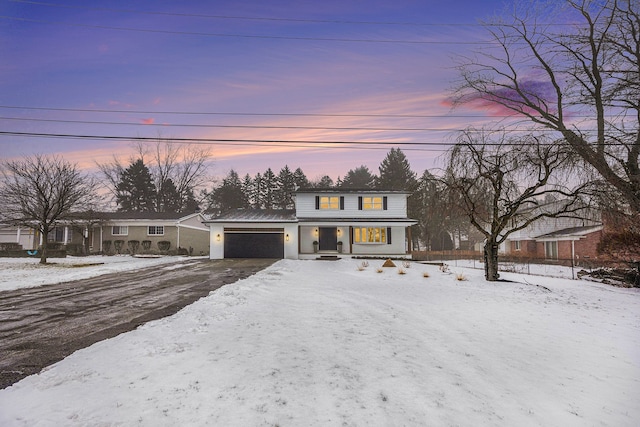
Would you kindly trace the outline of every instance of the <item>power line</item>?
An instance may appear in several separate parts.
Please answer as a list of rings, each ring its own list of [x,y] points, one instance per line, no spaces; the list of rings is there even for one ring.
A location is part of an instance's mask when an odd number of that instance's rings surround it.
[[[93,109],[54,107],[42,107],[24,106],[0,105],[0,109],[26,110],[95,113],[122,113],[156,115],[185,115],[204,116],[208,115],[215,116],[244,116],[305,117],[344,117],[377,118],[483,118],[487,119],[502,118],[518,118],[523,116],[515,113],[506,115],[493,115],[489,116],[481,114],[426,114],[422,115],[418,114],[363,114],[335,113],[275,113],[253,112],[226,112],[222,111],[214,112],[172,111],[140,110],[124,109]],[[582,118],[589,118],[594,116],[588,115],[571,114],[571,117]],[[618,115],[605,115],[605,117],[618,117]]]
[[[473,130],[461,128],[395,128],[373,127],[342,127],[308,126],[244,125],[200,124],[160,123],[120,122],[80,120],[47,119],[35,118],[9,117],[0,117],[0,120],[37,122],[54,123],[77,124],[114,125],[120,126],[171,127],[201,128],[240,129],[274,129],[297,130],[337,130],[350,131],[354,130],[371,131],[421,132],[473,132]],[[509,126],[517,126],[518,123],[504,125],[504,132],[531,132],[531,129],[505,129]],[[553,129],[537,129],[536,132],[557,132]],[[595,132],[595,129],[580,129],[586,132]]]
[[[341,38],[319,37],[285,36],[265,35],[257,35],[214,33],[189,31],[180,31],[123,27],[118,27],[102,25],[94,25],[32,19],[0,15],[0,19],[41,24],[48,24],[73,27],[96,29],[122,31],[146,33],[153,33],[177,35],[200,36],[226,38],[234,38],[284,40],[311,41],[345,42],[362,43],[368,43],[429,45],[491,45],[495,42],[489,41],[439,41],[417,40],[370,39]]]
[[[0,136],[10,136],[65,139],[96,140],[102,140],[136,142],[162,142],[174,144],[189,144],[235,146],[268,147],[303,148],[322,149],[334,149],[337,147],[328,147],[325,145],[340,145],[342,149],[375,150],[388,150],[383,146],[412,144],[419,145],[433,145],[433,148],[405,148],[406,151],[431,151],[440,152],[442,149],[435,148],[438,145],[447,145],[446,143],[442,144],[436,143],[419,143],[385,142],[375,141],[371,142],[359,141],[308,141],[286,140],[266,140],[199,138],[179,138],[112,136],[96,135],[59,134],[24,132],[0,131]]]
[[[281,22],[308,23],[335,24],[362,25],[408,26],[442,27],[447,26],[483,26],[482,24],[466,23],[429,23],[407,22],[373,21],[343,20],[313,19],[269,17],[242,16],[222,15],[217,15],[186,13],[168,12],[146,11],[127,9],[122,9],[58,4],[24,0],[8,0],[14,3],[18,3],[50,7],[110,12],[148,15],[214,19],[235,20],[270,21]]]
[[[25,121],[55,123],[80,124],[116,125],[125,126],[140,126],[179,127],[212,128],[230,128],[253,129],[286,129],[309,130],[356,130],[379,131],[432,131],[436,132],[443,131],[458,131],[463,129],[441,128],[387,128],[365,127],[335,127],[301,126],[285,126],[263,125],[232,125],[210,124],[190,124],[168,123],[153,123],[121,122],[92,121],[86,120],[73,120],[51,119],[31,118],[9,117],[0,117],[0,120]]]

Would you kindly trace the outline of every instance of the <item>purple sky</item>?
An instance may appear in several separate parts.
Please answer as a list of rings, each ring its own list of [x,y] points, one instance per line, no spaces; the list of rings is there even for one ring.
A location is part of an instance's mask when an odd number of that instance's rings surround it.
[[[276,172],[287,163],[293,169],[300,166],[311,180],[326,173],[334,179],[363,164],[375,173],[388,150],[400,143],[437,143],[451,141],[454,129],[491,120],[476,109],[451,111],[445,99],[456,75],[451,55],[477,47],[467,42],[487,40],[477,21],[501,9],[502,0],[407,1],[369,0],[279,1],[122,1],[96,2],[54,0],[42,2],[4,1],[0,4],[0,122],[2,131],[50,134],[121,136],[121,141],[0,135],[2,159],[37,153],[57,153],[85,168],[95,168],[95,162],[108,162],[114,154],[126,160],[133,149],[126,137],[152,137],[225,139],[237,142],[211,142],[214,175],[223,176],[232,168],[241,174],[261,172],[271,166]],[[440,146],[401,146],[416,173],[439,166]],[[372,141],[389,143],[377,146],[327,146],[296,141]],[[274,148],[258,141],[293,141]],[[177,114],[173,112],[218,114]]]

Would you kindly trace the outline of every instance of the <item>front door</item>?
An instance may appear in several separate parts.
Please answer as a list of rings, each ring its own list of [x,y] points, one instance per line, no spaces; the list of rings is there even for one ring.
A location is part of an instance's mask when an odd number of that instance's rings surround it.
[[[319,227],[319,251],[337,251],[337,227]]]

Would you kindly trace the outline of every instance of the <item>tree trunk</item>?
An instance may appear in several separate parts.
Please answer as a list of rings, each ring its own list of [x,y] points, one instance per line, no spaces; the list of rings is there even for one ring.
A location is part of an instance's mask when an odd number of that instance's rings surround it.
[[[41,255],[39,264],[46,264],[47,262],[47,242],[45,241],[42,245]]]
[[[41,248],[40,259],[39,263],[42,264],[46,264],[47,262],[47,243],[49,230],[44,231],[43,229],[40,229],[40,233],[42,237],[42,243]]]
[[[498,250],[499,246],[495,242],[487,241],[484,247],[485,280],[490,281],[495,281],[499,280],[498,265]]]

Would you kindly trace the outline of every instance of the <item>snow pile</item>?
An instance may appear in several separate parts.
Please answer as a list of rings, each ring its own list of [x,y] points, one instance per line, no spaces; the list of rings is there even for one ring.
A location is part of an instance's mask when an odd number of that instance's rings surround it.
[[[126,255],[119,256],[93,256],[79,257],[69,256],[65,258],[50,258],[46,265],[39,264],[39,258],[6,258],[0,257],[0,291],[6,291],[16,289],[33,287],[89,278],[105,274],[133,270],[158,265],[191,261],[195,258],[208,258],[206,257],[190,257],[170,256],[153,258],[137,257]]]
[[[521,283],[484,283],[481,271],[451,267],[452,274],[441,272],[437,266],[412,264],[401,276],[395,268],[379,269],[378,262],[359,272],[354,261],[323,262],[283,260],[254,276],[219,289],[175,315],[81,350],[59,363],[0,392],[0,426],[142,425],[147,426],[200,425],[246,426],[483,425],[591,425],[634,426],[640,418],[640,292],[579,281],[502,274]]]

